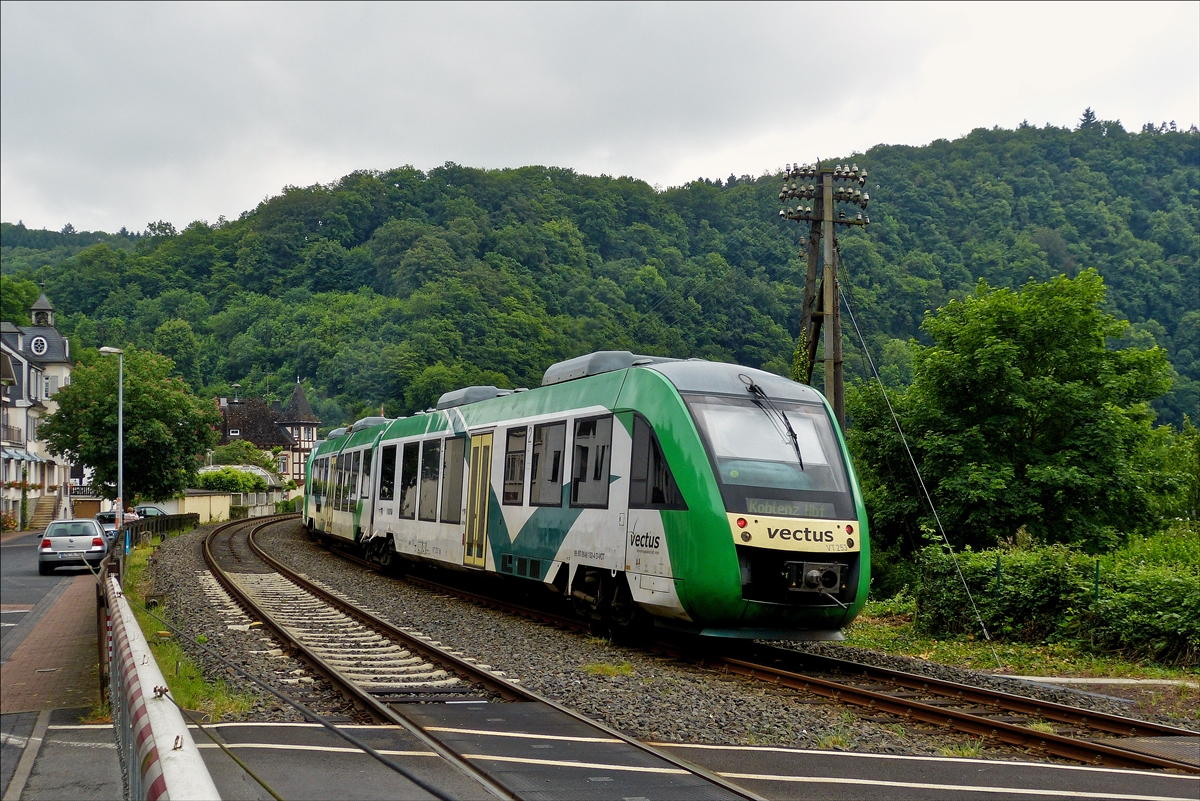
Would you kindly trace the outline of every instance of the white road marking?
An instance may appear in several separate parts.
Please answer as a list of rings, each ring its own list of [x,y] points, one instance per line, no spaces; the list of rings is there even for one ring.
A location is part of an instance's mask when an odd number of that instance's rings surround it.
[[[292,728],[327,728],[321,723],[295,722],[233,721],[234,722],[210,723],[205,723],[203,728],[269,727]],[[399,730],[404,727],[393,725],[348,724],[334,724],[337,729],[367,729],[380,731],[389,730]],[[188,728],[193,729],[199,728],[193,724],[189,724]]]
[[[116,749],[117,745],[113,742],[87,742],[65,741],[51,740],[47,739],[43,744],[43,748],[48,748],[52,746],[60,746],[84,748]]]
[[[462,734],[469,734],[487,736],[547,740],[570,742],[605,743],[619,743],[624,742],[616,738],[583,737],[548,735],[514,732],[504,732],[446,727],[424,727],[428,731],[433,731]]]
[[[362,749],[345,747],[271,743],[225,743],[226,747],[232,749],[252,749],[297,751],[359,754],[367,755]],[[389,756],[440,756],[434,751],[417,751],[376,749],[378,753]],[[216,749],[221,747],[214,743],[198,743],[197,747],[201,749]]]
[[[480,754],[462,754],[462,758],[483,761],[492,761],[560,767],[593,769],[598,770],[677,775],[690,775],[688,771],[676,768],[664,768],[640,766],[633,766],[560,760],[552,760]]]
[[[28,738],[6,733],[0,733],[0,744],[7,745],[12,745],[22,749],[28,744]]]
[[[648,744],[654,747],[666,748],[739,751],[756,751],[820,756],[824,758],[856,758],[865,759],[923,761],[995,766],[1112,773],[1170,778],[1196,782],[1195,776],[1129,769],[1048,763],[1001,760],[986,760],[967,758],[865,753],[861,752],[835,752],[811,749],[799,749],[780,747],[696,744],[658,742]]]
[[[1190,797],[1170,796],[1132,795],[1126,793],[1107,793],[1063,790],[1057,789],[1034,789],[1015,787],[1005,787],[906,782],[828,777],[782,776],[720,772],[719,776],[730,779],[801,783],[874,786],[913,789],[939,790],[1014,795],[1029,795],[1059,798],[1108,799],[1115,801],[1190,801]]]

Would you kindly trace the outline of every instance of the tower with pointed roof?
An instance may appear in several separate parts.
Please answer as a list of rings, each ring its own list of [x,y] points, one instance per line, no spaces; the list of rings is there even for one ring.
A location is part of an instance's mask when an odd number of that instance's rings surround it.
[[[305,467],[308,457],[317,438],[317,429],[321,421],[316,416],[307,399],[299,377],[280,417],[276,422],[291,435],[295,443],[292,447],[291,477],[299,484],[303,484]]]
[[[54,311],[53,307],[44,291],[30,308],[33,327],[54,327]]]

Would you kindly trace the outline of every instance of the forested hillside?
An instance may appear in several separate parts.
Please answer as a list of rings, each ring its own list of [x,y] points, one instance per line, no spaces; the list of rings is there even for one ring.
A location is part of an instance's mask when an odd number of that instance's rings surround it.
[[[136,235],[35,231],[3,224],[4,319],[20,320],[42,281],[76,347],[132,343],[166,353],[197,391],[224,395],[238,381],[242,392],[283,399],[298,375],[303,378],[326,426],[383,406],[392,415],[430,406],[441,392],[470,382],[534,387],[550,362],[600,348],[729,360],[789,373],[803,276],[796,225],[778,219],[777,176],[701,180],[662,192],[635,178],[591,177],[560,168],[481,170],[448,164],[425,173],[407,166],[381,173],[356,172],[329,186],[291,187],[233,221],[196,222],[181,231],[161,222]],[[870,171],[871,227],[841,235],[857,316],[889,382],[909,381],[908,345],[927,311],[972,291],[978,279],[1007,288],[1095,267],[1104,279],[1111,311],[1132,321],[1132,341],[1162,345],[1177,373],[1172,391],[1155,402],[1160,420],[1177,424],[1200,405],[1200,133],[1127,133],[1118,123],[1096,122],[1071,130],[1051,127],[983,130],[923,147],[880,146],[851,159]],[[847,324],[848,373],[863,371]]]

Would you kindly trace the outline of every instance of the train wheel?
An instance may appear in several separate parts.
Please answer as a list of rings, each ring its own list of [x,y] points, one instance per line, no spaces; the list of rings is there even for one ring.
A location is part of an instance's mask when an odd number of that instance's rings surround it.
[[[606,572],[589,567],[579,569],[576,575],[571,596],[575,611],[581,617],[597,621],[602,621],[611,590]]]
[[[612,600],[607,611],[609,630],[614,642],[629,642],[636,639],[648,620],[648,616],[634,600],[625,574],[620,574],[614,579],[615,587]]]

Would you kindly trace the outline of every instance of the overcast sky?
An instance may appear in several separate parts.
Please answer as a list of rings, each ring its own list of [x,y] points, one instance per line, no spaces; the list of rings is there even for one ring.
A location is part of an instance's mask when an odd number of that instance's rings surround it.
[[[0,218],[32,227],[139,230],[161,218],[182,226],[196,219],[235,218],[284,186],[330,182],[355,169],[430,168],[448,161],[479,167],[554,165],[594,174],[632,175],[667,188],[697,178],[760,173],[791,161],[838,157],[882,143],[922,144],[994,125],[1074,125],[1086,105],[1136,131],[1145,121],[1200,124],[1200,3],[936,4],[461,4],[72,4],[5,2],[0,7]]]

